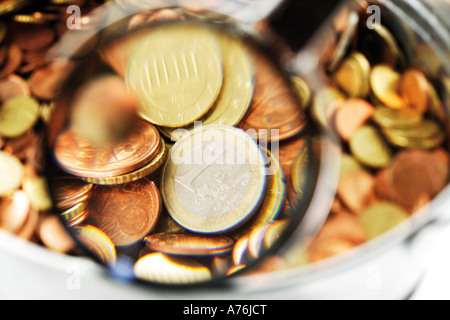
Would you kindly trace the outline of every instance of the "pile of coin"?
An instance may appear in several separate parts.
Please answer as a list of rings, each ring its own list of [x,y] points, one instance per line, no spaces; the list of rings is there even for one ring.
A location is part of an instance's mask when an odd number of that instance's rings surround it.
[[[432,82],[419,67],[408,64],[394,36],[386,26],[378,25],[372,30],[357,21],[365,21],[365,15],[352,12],[327,70],[331,85],[316,92],[311,108],[312,117],[328,134],[336,136],[342,147],[341,170],[336,194],[330,215],[322,230],[307,250],[309,261],[316,262],[347,251],[387,232],[427,206],[432,199],[447,186],[449,177],[449,156],[446,145],[447,140],[445,116],[442,103]]]
[[[65,28],[67,16],[66,9],[70,1],[46,1],[35,7],[32,1],[25,0],[17,1],[0,1],[0,172],[0,228],[21,238],[47,247],[57,252],[78,254],[75,243],[59,220],[53,213],[52,199],[47,180],[45,166],[45,138],[46,126],[52,106],[52,100],[55,96],[54,88],[66,71],[66,64],[62,61],[50,65],[47,56],[51,48],[58,40]],[[88,7],[99,4],[84,2]]]
[[[55,160],[65,174],[57,176],[53,184],[57,207],[70,230],[102,261],[113,267],[123,254],[133,262],[135,275],[141,279],[165,283],[188,283],[227,276],[256,261],[273,246],[293,217],[288,200],[297,208],[307,180],[305,172],[310,165],[306,119],[299,100],[281,71],[260,49],[229,32],[200,24],[178,9],[167,19],[178,22],[133,31],[136,26],[136,17],[131,17],[128,26],[130,33],[102,46],[97,54],[103,64],[99,69],[109,68],[109,72],[92,76],[71,94],[69,123],[57,136],[54,146]],[[111,138],[111,134],[118,131],[111,123],[130,123],[124,128],[122,137]],[[151,21],[160,11],[145,14],[146,21]]]

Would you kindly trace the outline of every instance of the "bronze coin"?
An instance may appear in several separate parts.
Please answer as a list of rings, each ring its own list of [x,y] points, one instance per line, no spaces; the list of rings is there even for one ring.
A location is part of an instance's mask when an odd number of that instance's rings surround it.
[[[61,85],[73,68],[73,64],[68,61],[64,59],[59,59],[53,61],[47,65],[41,68],[36,70],[30,75],[29,79],[29,83],[32,94],[36,97],[43,100],[50,100],[55,98]]]
[[[73,239],[69,234],[62,223],[57,216],[53,215],[49,215],[44,218],[39,225],[39,236],[42,242],[45,246],[51,250],[62,253],[67,253],[74,249],[76,245]]]
[[[11,233],[18,233],[25,223],[28,217],[30,209],[30,202],[27,195],[24,191],[19,190],[8,196],[0,198],[0,228]]]
[[[441,159],[432,152],[423,150],[404,150],[399,153],[394,160],[388,177],[389,189],[389,193],[392,199],[398,203],[408,208],[412,207],[417,201],[425,196],[431,199],[444,189],[448,182],[449,169]]]
[[[375,196],[374,189],[375,183],[375,179],[372,175],[365,171],[360,171],[350,173],[341,178],[338,184],[337,190],[337,194],[344,204],[352,213],[356,214],[360,214],[369,203],[374,200]]]
[[[341,137],[344,141],[349,141],[353,134],[363,125],[370,119],[375,111],[374,107],[364,100],[360,99],[347,99],[343,104],[336,112],[334,119],[335,121],[335,127],[337,131]]]
[[[160,136],[158,131],[155,126],[145,121],[139,120],[126,138],[111,147],[94,146],[87,140],[78,136],[70,129],[62,133],[58,138],[55,145],[55,151],[56,158],[62,167],[67,171],[75,175],[85,178],[105,178],[122,175],[133,171],[147,164],[155,157],[159,150],[160,146]]]
[[[259,130],[266,130],[270,141],[280,140],[284,140],[294,136],[303,130],[306,123],[306,119],[296,98],[292,91],[288,82],[269,60],[261,54],[257,53],[253,50],[249,50],[254,62],[255,68],[255,89],[252,102],[246,115],[239,125],[239,127],[257,138],[261,138]],[[272,130],[278,130],[278,134],[273,135]],[[251,129],[255,130],[254,134],[249,131]]]
[[[0,102],[4,102],[10,98],[17,96],[30,96],[30,89],[28,84],[22,77],[12,74],[4,79],[0,80]]]
[[[429,83],[425,75],[421,71],[414,69],[408,69],[403,75],[400,82],[400,91],[405,101],[408,108],[415,111],[420,114],[423,114],[427,111],[430,100],[429,93]]]
[[[145,242],[148,247],[153,250],[169,254],[193,256],[201,256],[220,255],[231,251],[233,246],[233,240],[224,236],[207,236],[182,233],[161,233],[157,234],[153,234],[145,237]]]
[[[79,203],[87,200],[91,193],[93,185],[85,182],[79,179],[72,177],[61,177],[54,180],[52,185],[53,195],[55,201],[56,207],[62,210],[71,208],[72,207]]]
[[[10,45],[8,51],[5,64],[4,64],[0,70],[0,78],[3,78],[15,72],[22,62],[23,56],[23,54],[20,48],[16,45]]]
[[[133,244],[141,240],[153,230],[160,215],[162,208],[162,202],[159,190],[154,183],[147,178],[130,183],[114,186],[102,186],[98,185],[94,187],[92,195],[88,205],[89,218],[88,219],[89,223],[101,230],[110,238],[115,245],[120,246],[124,246]]]

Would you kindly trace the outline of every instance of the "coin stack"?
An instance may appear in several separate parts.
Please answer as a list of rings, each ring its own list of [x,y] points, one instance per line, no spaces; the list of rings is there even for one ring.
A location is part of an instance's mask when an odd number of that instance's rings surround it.
[[[408,64],[394,36],[385,25],[377,25],[372,31],[365,26],[366,15],[352,12],[327,69],[331,85],[315,92],[314,100],[310,110],[313,118],[328,134],[336,136],[342,147],[341,170],[336,196],[328,219],[320,233],[306,251],[310,262],[316,262],[347,251],[387,232],[421,210],[425,210],[430,201],[448,184],[449,168],[449,156],[446,146],[445,114],[442,103],[431,79],[417,66]]]
[[[45,128],[55,95],[55,85],[68,70],[64,61],[49,64],[46,58],[50,49],[57,41],[66,22],[66,7],[71,1],[47,1],[36,8],[30,0],[0,1],[0,165],[0,228],[19,237],[45,246],[54,251],[65,253],[77,253],[74,242],[58,219],[52,213],[52,198],[48,187],[44,159]]]
[[[171,21],[177,16],[177,23],[141,29],[101,46],[98,55],[110,72],[91,79],[78,88],[71,103],[72,115],[69,125],[57,136],[54,150],[56,162],[66,173],[55,180],[57,204],[67,225],[103,261],[113,266],[122,253],[133,259],[135,275],[140,279],[166,283],[192,283],[230,274],[259,259],[280,237],[292,216],[286,213],[288,193],[295,206],[307,180],[303,174],[308,166],[308,138],[305,132],[306,120],[297,97],[276,65],[257,48],[228,32],[212,29],[191,20],[188,14],[178,10],[168,16],[164,8],[165,15],[158,15],[162,10],[145,14],[145,21],[153,21],[152,16],[166,17]],[[116,132],[107,128],[116,118],[121,122],[132,122],[123,139],[115,142],[111,139],[98,139],[106,132]],[[285,175],[292,165],[296,179],[285,179]],[[127,25],[132,32],[137,20],[133,16]],[[115,116],[134,112],[136,117]],[[93,128],[85,122],[99,124]],[[244,250],[242,245],[245,241],[249,246]]]

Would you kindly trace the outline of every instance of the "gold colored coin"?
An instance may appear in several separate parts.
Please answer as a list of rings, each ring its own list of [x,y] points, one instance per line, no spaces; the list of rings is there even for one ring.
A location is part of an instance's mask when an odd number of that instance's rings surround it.
[[[383,133],[388,141],[395,146],[405,148],[409,148],[432,149],[440,146],[445,139],[445,133],[442,127],[436,122],[432,120],[426,120],[414,127],[408,128],[384,128]]]
[[[83,202],[81,202],[77,204],[72,208],[68,209],[60,214],[63,220],[69,227],[73,227],[78,225],[84,221],[85,221],[88,215],[87,206],[87,201]]]
[[[220,41],[223,52],[223,71],[224,75],[223,84],[220,95],[212,108],[201,120],[203,125],[214,124],[221,124],[235,126],[241,121],[249,107],[251,102],[254,90],[254,84],[253,77],[254,75],[253,66],[249,56],[245,50],[241,42],[233,37],[226,35],[220,35]],[[185,131],[177,128],[173,128],[161,127],[160,132],[173,141],[177,141]],[[184,129],[188,130],[193,129],[192,125]]]
[[[104,263],[111,266],[115,265],[117,258],[117,254],[116,249],[110,238],[104,233],[100,230],[90,225],[85,226],[77,226],[72,228],[78,240],[84,244],[89,251],[95,255],[95,257],[102,261]]]
[[[172,147],[170,155],[162,174],[161,192],[168,211],[174,220],[183,227],[194,232],[207,233],[220,233],[235,228],[249,219],[261,203],[266,183],[266,170],[262,155],[255,141],[240,129],[223,125],[208,125],[194,130],[185,135]]]
[[[134,271],[135,275],[138,279],[150,281],[157,283],[173,285],[190,284],[204,282],[212,279],[211,271],[206,267],[193,259],[181,257],[173,257],[160,253],[151,253],[140,258],[134,265]]]
[[[24,174],[24,168],[22,164],[19,159],[12,155],[4,151],[0,151],[0,196],[8,195],[10,193],[20,188]]]
[[[379,100],[385,105],[391,108],[396,109],[400,109],[405,107],[405,103],[401,96],[399,95],[398,91],[401,79],[401,75],[390,67],[386,65],[378,65],[372,69],[370,77],[370,82],[372,90],[378,100]]]
[[[150,234],[144,238],[145,244],[152,250],[174,255],[197,256],[210,256],[221,255],[231,251],[233,244],[233,240],[224,236],[203,236],[191,234],[169,233]]]
[[[373,116],[373,120],[382,127],[387,128],[409,128],[414,127],[418,125],[422,122],[422,117],[418,113],[408,109],[394,109],[382,106],[377,107]]]
[[[222,87],[223,78],[222,63],[222,51],[216,34],[207,28],[199,26],[182,24],[162,27],[149,33],[132,56],[128,68],[126,79],[128,87],[135,95],[141,104],[139,112],[143,118],[156,125],[170,127],[179,127],[188,125],[199,119],[208,112],[216,100]]]
[[[365,97],[368,95],[370,89],[369,80],[371,67],[369,62],[360,52],[355,52],[343,62],[336,72],[334,77],[336,82],[339,86],[348,96],[352,98]]]
[[[408,215],[402,208],[395,204],[391,203],[386,203],[382,202],[373,205],[368,208],[359,216],[359,220],[362,225],[365,229],[367,233],[368,238],[372,239],[388,231],[404,221],[408,219]]]
[[[392,156],[392,152],[381,134],[373,127],[369,125],[365,125],[356,131],[356,132],[352,137],[350,141],[350,148],[354,156],[362,163],[373,168],[381,168],[387,166],[391,162]]]
[[[28,131],[35,124],[39,117],[39,104],[35,99],[25,96],[18,96],[10,99],[3,104],[0,109],[0,135],[7,138],[12,138],[20,136]]]
[[[130,173],[119,176],[114,177],[96,178],[81,178],[85,181],[93,184],[100,185],[115,185],[127,183],[139,180],[150,175],[159,169],[163,164],[167,157],[168,151],[165,144],[164,139],[160,138],[160,148],[158,153],[153,160],[144,166]]]
[[[351,173],[360,171],[364,170],[363,166],[352,156],[346,153],[342,154],[341,161],[340,172],[340,176],[341,178]]]
[[[26,179],[23,184],[23,189],[27,194],[30,201],[31,207],[39,211],[47,211],[51,209],[53,205],[51,196],[46,177],[37,177],[30,179]]]
[[[297,76],[293,76],[291,79],[294,86],[295,91],[297,94],[299,98],[300,103],[303,110],[307,108],[310,104],[312,99],[312,95],[311,90],[307,83],[301,78]]]

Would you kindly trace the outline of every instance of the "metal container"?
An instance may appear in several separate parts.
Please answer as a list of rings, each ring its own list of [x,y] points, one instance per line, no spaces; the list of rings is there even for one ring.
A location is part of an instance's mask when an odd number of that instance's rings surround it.
[[[61,255],[19,239],[0,231],[0,298],[35,299],[236,299],[407,299],[419,284],[426,268],[429,249],[450,222],[450,187],[447,187],[432,203],[407,221],[383,235],[348,252],[321,262],[274,272],[255,275],[240,275],[222,283],[175,290],[119,280],[104,267],[87,258]],[[390,27],[405,50],[407,58],[411,63],[425,69],[439,85],[447,112],[450,112],[450,26],[447,18],[450,12],[450,3],[445,0],[379,0],[371,3],[382,8],[382,22]],[[259,0],[247,3],[225,0],[219,12],[250,21],[256,21],[268,16],[278,5],[279,1]],[[321,163],[325,167],[321,171],[316,189],[309,207],[309,211],[328,210],[323,200],[324,195],[322,191],[326,189],[336,166],[333,150],[325,146]],[[299,239],[304,239],[305,230],[317,230],[324,218],[315,220],[313,215],[309,215],[290,238],[286,241],[280,251],[285,256],[295,256],[298,252]],[[321,50],[320,41],[322,33],[318,32],[298,59],[310,58]],[[320,65],[313,60],[310,72],[314,72]],[[295,70],[297,62],[293,59],[287,63]]]

